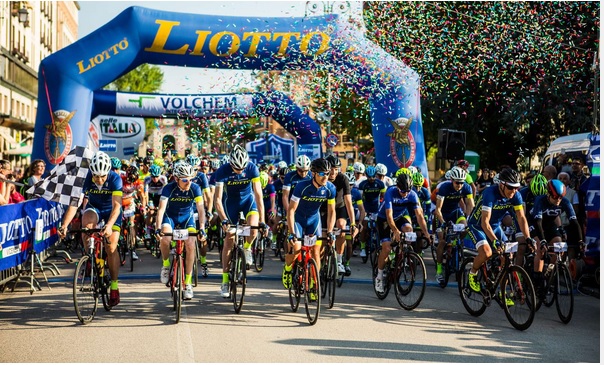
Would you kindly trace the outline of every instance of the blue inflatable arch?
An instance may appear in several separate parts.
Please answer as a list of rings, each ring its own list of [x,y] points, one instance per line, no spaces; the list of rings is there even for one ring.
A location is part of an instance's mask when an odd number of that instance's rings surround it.
[[[312,149],[312,146],[321,144],[321,127],[284,93],[276,91],[261,93],[238,93],[195,95],[176,95],[129,93],[101,90],[96,90],[93,95],[93,105],[91,113],[92,118],[102,114],[107,115],[153,117],[168,117],[172,115],[199,117],[209,117],[216,115],[251,117],[260,116],[270,116],[287,130],[291,134],[297,138],[298,145]]]
[[[42,158],[52,165],[60,162],[74,145],[86,145],[88,135],[87,130],[91,118],[94,92],[143,63],[195,67],[261,70],[326,70],[344,85],[353,89],[360,95],[369,99],[376,160],[386,165],[390,171],[413,164],[427,174],[427,169],[419,100],[419,77],[417,73],[364,37],[363,32],[346,20],[334,15],[300,18],[287,17],[261,18],[233,17],[166,12],[139,7],[130,7],[102,27],[80,40],[42,60],[39,71],[39,107],[36,120],[33,158]]]

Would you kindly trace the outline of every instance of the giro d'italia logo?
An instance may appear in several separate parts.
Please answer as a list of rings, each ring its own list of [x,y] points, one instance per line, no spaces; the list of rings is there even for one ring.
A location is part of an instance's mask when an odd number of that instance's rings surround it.
[[[71,129],[69,123],[77,111],[70,112],[63,110],[59,110],[54,112],[52,124],[46,125],[47,130],[44,141],[45,145],[44,148],[46,157],[51,164],[58,164],[67,156],[71,148],[73,138]]]
[[[393,132],[388,134],[390,138],[390,153],[393,160],[399,168],[411,166],[415,159],[416,153],[416,144],[410,129],[412,118],[398,118],[398,119],[390,121],[394,128]]]

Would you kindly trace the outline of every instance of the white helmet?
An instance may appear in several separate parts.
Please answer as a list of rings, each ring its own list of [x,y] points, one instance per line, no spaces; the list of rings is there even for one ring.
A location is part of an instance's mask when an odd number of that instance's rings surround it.
[[[187,163],[180,163],[176,165],[175,166],[173,174],[178,178],[184,178],[196,176],[195,175],[194,167]]]
[[[111,160],[109,156],[105,153],[101,151],[97,151],[92,158],[90,162],[89,168],[92,174],[99,176],[106,176],[111,169]]]
[[[446,180],[450,180],[451,178],[451,170],[450,170],[446,171],[446,172],[444,176]]]
[[[249,161],[249,157],[247,152],[243,146],[239,145],[235,145],[229,156],[230,163],[233,168],[239,170],[244,170],[247,165]]]
[[[450,179],[452,179],[456,181],[465,181],[467,174],[465,170],[457,166],[455,166],[449,171],[451,171],[450,175]]]
[[[277,165],[278,169],[288,168],[288,164],[284,161],[280,161]]]
[[[230,160],[228,155],[225,155],[220,159],[219,164],[220,162],[220,166],[228,164]]]
[[[354,185],[356,182],[356,180],[353,172],[346,172],[345,174],[348,180],[350,185]]]
[[[361,173],[361,174],[365,173],[365,167],[363,163],[359,162],[355,162],[353,166],[353,168],[354,172]]]
[[[309,157],[305,155],[301,155],[297,157],[295,165],[296,165],[296,168],[305,170],[309,170],[310,169],[311,161]]]
[[[408,168],[411,173],[411,175],[412,175],[418,172],[417,168],[414,166],[409,166]]]
[[[380,175],[386,175],[388,170],[387,171],[387,167],[383,164],[379,163],[376,166],[376,173]]]

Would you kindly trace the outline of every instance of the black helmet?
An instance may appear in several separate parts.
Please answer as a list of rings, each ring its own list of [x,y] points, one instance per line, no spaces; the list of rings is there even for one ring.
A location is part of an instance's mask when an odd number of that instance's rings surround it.
[[[312,172],[316,172],[329,171],[331,167],[331,165],[328,159],[323,158],[319,158],[314,160],[311,162],[311,170]]]
[[[521,176],[518,172],[510,168],[505,168],[498,174],[499,176],[499,182],[510,187],[520,187]]]
[[[398,188],[402,191],[407,191],[411,190],[413,184],[412,177],[408,174],[399,174],[399,175],[396,180],[396,184]]]
[[[341,163],[340,159],[333,155],[329,155],[331,156],[327,156],[326,159],[330,164],[331,167],[341,167]]]

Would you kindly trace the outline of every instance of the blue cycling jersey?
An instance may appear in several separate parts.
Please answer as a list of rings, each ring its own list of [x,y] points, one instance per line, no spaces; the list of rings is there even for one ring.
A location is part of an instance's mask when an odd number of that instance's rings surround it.
[[[267,212],[272,208],[270,196],[272,194],[276,194],[274,184],[270,183],[266,185],[262,192],[263,194],[263,200],[264,204],[265,212]]]
[[[557,217],[559,217],[562,212],[565,212],[569,220],[576,219],[576,215],[571,203],[566,197],[563,197],[560,205],[552,204],[549,200],[547,195],[540,195],[535,198],[534,206],[529,213],[535,220],[539,219],[543,219],[543,225],[552,224]]]
[[[189,190],[184,191],[179,188],[177,182],[171,182],[163,188],[160,200],[167,200],[167,204],[165,212],[165,216],[177,221],[181,221],[186,218],[187,219],[194,214],[196,208],[196,203],[203,200],[200,187],[195,183],[191,183]]]
[[[383,181],[374,178],[371,182],[369,178],[361,182],[358,187],[359,191],[362,193],[363,199],[364,207],[367,213],[377,213],[379,208],[380,198],[380,194],[386,192],[386,187]]]
[[[226,164],[220,167],[215,173],[216,186],[224,185],[222,201],[226,202],[229,198],[231,201],[236,200],[243,200],[247,199],[251,196],[253,200],[252,182],[259,181],[259,171],[256,165],[251,162],[249,162],[241,174],[236,174],[233,170],[230,164]]]
[[[122,190],[123,184],[121,177],[113,171],[110,171],[104,184],[101,186],[96,185],[92,180],[92,173],[89,171],[87,176],[83,185],[83,191],[88,200],[88,206],[92,207],[98,210],[101,214],[111,212],[113,206],[112,201],[112,196],[122,196],[123,194]]]
[[[420,204],[419,199],[415,191],[410,191],[406,197],[402,197],[397,186],[392,186],[387,189],[383,201],[378,212],[378,218],[386,219],[386,210],[391,208],[393,220],[396,219],[406,214],[410,211],[414,211],[415,209],[420,208]]]
[[[336,188],[331,182],[327,182],[325,186],[316,187],[311,180],[305,180],[297,183],[290,201],[299,202],[295,213],[295,219],[298,223],[298,220],[302,221],[308,218],[319,214],[319,210],[324,201],[328,204],[335,204],[336,192]]]
[[[510,200],[502,196],[499,191],[499,184],[495,184],[485,189],[479,198],[468,220],[468,225],[471,225],[481,229],[481,216],[483,211],[490,211],[491,213],[489,224],[493,227],[499,226],[506,213],[523,209],[523,201],[520,194],[517,190],[514,195]]]
[[[425,214],[429,214],[431,205],[431,200],[430,193],[427,188],[423,187],[419,187],[418,191],[418,187],[414,186],[414,190],[418,196],[419,200],[420,200],[421,206]]]
[[[312,175],[309,171],[306,176],[302,177],[296,172],[298,171],[291,171],[285,175],[283,185],[283,190],[289,190],[289,199],[291,199],[294,190],[297,184],[301,181],[311,180],[312,179]]]
[[[443,216],[459,207],[459,201],[463,198],[473,199],[473,193],[471,188],[469,184],[464,182],[462,188],[458,191],[456,191],[453,185],[452,181],[446,181],[440,185],[437,195],[437,199],[444,199],[441,208],[441,212],[443,212]]]
[[[210,187],[214,187],[216,186],[216,182],[215,178],[216,176],[215,172],[208,175],[208,184]]]
[[[276,195],[275,199],[278,210],[281,211],[283,208],[282,194],[283,190],[283,182],[280,178],[272,182],[272,184],[275,190]]]
[[[527,212],[531,212],[533,208],[535,200],[535,197],[529,187],[524,187],[519,190],[519,191],[525,206],[525,211]],[[526,215],[527,219],[527,223],[531,226],[534,224],[534,219],[532,215],[530,214]]]
[[[359,208],[359,204],[364,206],[362,198],[362,194],[360,190],[356,187],[352,187],[351,192],[351,196],[353,209],[355,213],[355,217],[358,217]]]
[[[201,189],[203,191],[207,189],[209,189],[209,184],[208,179],[205,173],[201,172],[199,172],[196,177],[194,177],[192,181],[198,185]]]

